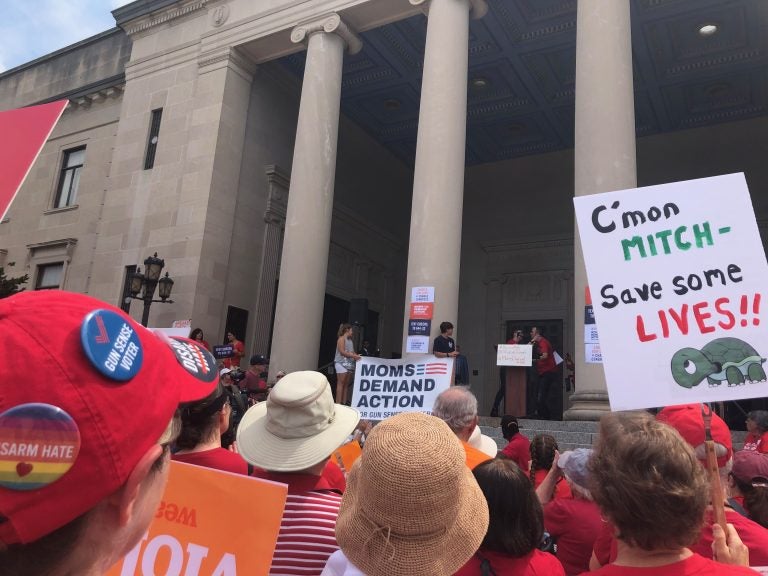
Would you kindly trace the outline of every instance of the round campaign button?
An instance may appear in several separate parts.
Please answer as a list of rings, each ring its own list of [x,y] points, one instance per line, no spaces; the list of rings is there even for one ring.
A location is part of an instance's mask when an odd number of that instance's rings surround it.
[[[38,489],[53,483],[68,472],[77,458],[81,443],[79,429],[70,415],[60,408],[52,405],[40,403],[30,403],[17,406],[0,414],[0,486],[8,489],[25,491]]]
[[[134,328],[124,317],[117,313],[109,310],[101,309],[88,313],[81,326],[81,343],[84,351],[91,364],[107,378],[120,382],[128,381],[138,373],[143,361],[143,351],[140,339]]]
[[[170,337],[168,340],[170,346],[180,365],[190,374],[202,382],[210,383],[218,379],[219,375],[216,360],[210,352],[195,341],[189,339],[177,337]]]

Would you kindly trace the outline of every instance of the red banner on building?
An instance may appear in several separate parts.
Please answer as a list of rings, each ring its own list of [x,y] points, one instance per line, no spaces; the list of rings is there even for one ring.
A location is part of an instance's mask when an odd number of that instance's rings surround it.
[[[0,112],[0,222],[5,216],[8,209],[64,110],[69,101],[63,100],[51,103]]]

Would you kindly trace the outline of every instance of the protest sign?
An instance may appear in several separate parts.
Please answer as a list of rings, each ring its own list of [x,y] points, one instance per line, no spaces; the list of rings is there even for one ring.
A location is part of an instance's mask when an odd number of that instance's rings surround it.
[[[411,295],[411,303],[434,303],[435,297],[435,287],[413,287]]]
[[[428,336],[414,336],[412,335],[407,337],[406,344],[406,353],[422,353],[427,354],[430,350],[430,340]]]
[[[346,474],[350,471],[353,464],[362,455],[362,448],[360,444],[357,440],[352,440],[338,448],[333,454],[340,469]]]
[[[0,222],[4,219],[8,209],[68,103],[67,99],[41,105],[0,112],[0,133],[6,136],[0,140],[0,210]]]
[[[585,363],[602,363],[602,358],[598,334],[595,319],[594,309],[591,298],[591,294],[588,285],[585,289],[585,307],[584,330],[585,358]]]
[[[433,317],[434,303],[430,302],[412,302],[410,305],[410,313],[409,318],[414,319],[431,320]]]
[[[409,319],[408,335],[414,335],[429,336],[431,328],[431,320]]]
[[[574,198],[574,203],[597,325],[611,408],[628,409],[706,401],[719,401],[768,396],[764,363],[768,350],[768,333],[763,319],[768,283],[768,267],[743,173]]]
[[[171,328],[191,328],[191,319],[181,319],[177,320],[173,320]]]
[[[189,576],[235,576],[239,574],[268,575],[280,526],[287,493],[287,485],[172,461],[168,484],[148,532],[133,550],[107,572],[107,576],[128,576],[144,574],[171,574]]]
[[[224,345],[213,345],[213,354],[216,359],[221,359],[230,358],[234,356],[234,346],[231,344]]]
[[[359,411],[361,418],[380,420],[404,412],[421,412],[430,414],[436,397],[450,386],[453,369],[453,358],[436,358],[430,355],[417,360],[412,358],[389,360],[370,357],[365,357],[357,363],[352,398],[352,407]]]
[[[497,347],[497,366],[532,366],[532,345],[528,344],[499,344]]]

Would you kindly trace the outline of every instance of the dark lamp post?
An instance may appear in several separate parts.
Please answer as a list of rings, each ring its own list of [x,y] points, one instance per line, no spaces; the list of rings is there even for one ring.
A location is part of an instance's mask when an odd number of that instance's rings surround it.
[[[139,267],[131,277],[130,282],[130,298],[142,300],[144,304],[141,324],[147,327],[150,308],[153,302],[173,303],[170,297],[174,282],[169,276],[167,272],[163,278],[160,277],[164,266],[164,260],[157,257],[157,253],[144,260],[145,272],[143,275]],[[153,299],[155,290],[158,285],[160,300]]]

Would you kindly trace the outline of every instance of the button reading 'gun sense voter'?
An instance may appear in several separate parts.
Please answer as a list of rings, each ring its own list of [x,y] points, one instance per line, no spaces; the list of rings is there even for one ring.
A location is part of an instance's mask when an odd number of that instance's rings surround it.
[[[91,363],[98,371],[108,378],[120,382],[128,381],[137,374],[141,366],[143,358],[142,346],[138,335],[132,325],[123,317],[117,313],[109,310],[100,309],[89,313],[85,318],[81,327],[81,341],[84,352]]]

